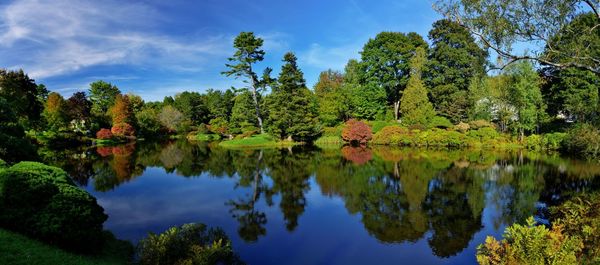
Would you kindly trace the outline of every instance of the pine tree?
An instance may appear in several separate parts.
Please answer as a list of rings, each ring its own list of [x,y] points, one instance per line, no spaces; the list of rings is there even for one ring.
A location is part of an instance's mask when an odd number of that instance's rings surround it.
[[[298,68],[296,56],[292,52],[285,54],[283,61],[284,61],[278,80],[277,84],[273,89],[272,94],[268,96],[267,101],[269,112],[269,124],[268,129],[270,133],[281,138],[291,138],[295,140],[309,140],[315,137],[319,133],[318,110],[316,99],[313,94],[306,86],[302,71]]]
[[[435,112],[431,103],[428,98],[427,91],[421,78],[422,71],[425,60],[425,50],[421,48],[417,48],[414,56],[411,61],[411,74],[406,88],[402,96],[400,109],[402,114],[402,122],[407,125],[418,124],[426,125],[435,116]]]

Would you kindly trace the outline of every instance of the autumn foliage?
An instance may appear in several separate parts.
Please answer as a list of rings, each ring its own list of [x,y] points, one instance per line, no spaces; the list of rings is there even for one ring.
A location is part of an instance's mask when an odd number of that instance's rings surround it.
[[[119,94],[115,98],[115,102],[110,111],[111,116],[113,124],[115,125],[123,123],[129,123],[133,114],[132,113],[130,101],[128,96]]]
[[[111,129],[111,131],[113,135],[121,137],[126,136],[134,136],[135,134],[135,129],[130,124],[126,123],[117,123],[119,124],[115,124]]]
[[[363,147],[344,146],[341,151],[344,158],[348,160],[353,162],[354,164],[361,165],[366,163],[372,159],[372,152],[369,148]]]
[[[96,138],[98,139],[102,139],[104,140],[113,138],[114,135],[113,134],[109,129],[104,128],[100,130],[96,133]]]
[[[372,131],[370,127],[365,123],[354,119],[351,119],[346,122],[346,125],[342,132],[342,138],[344,141],[352,143],[365,144],[372,139]]]

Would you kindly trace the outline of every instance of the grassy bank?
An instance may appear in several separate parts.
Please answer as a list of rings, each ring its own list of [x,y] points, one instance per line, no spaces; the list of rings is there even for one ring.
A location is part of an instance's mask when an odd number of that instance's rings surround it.
[[[197,133],[199,134],[193,133],[189,133],[186,138],[190,141],[216,141],[221,140],[221,136],[217,134],[209,134]]]
[[[96,256],[90,256],[75,254],[60,249],[3,229],[0,229],[0,264],[27,265],[44,265],[48,264],[81,265],[127,264],[131,263],[129,258],[130,248],[124,243],[113,238],[109,242],[104,251]]]
[[[235,139],[222,142],[218,144],[223,147],[230,148],[243,148],[264,147],[286,147],[300,144],[298,142],[286,141],[279,141],[275,140],[272,136],[265,134],[261,134],[259,135],[255,135],[248,137],[239,139]]]

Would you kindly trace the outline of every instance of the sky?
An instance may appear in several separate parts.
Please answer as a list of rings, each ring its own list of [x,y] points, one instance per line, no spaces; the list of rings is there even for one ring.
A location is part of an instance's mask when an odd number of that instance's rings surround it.
[[[234,53],[233,40],[241,31],[252,31],[264,40],[265,60],[258,65],[258,69],[273,68],[275,77],[278,73],[283,55],[289,51],[295,52],[309,88],[315,84],[321,71],[329,69],[342,70],[349,59],[359,59],[362,46],[381,31],[417,32],[426,38],[433,22],[441,18],[432,8],[432,0],[382,0],[378,1],[358,0],[312,0],[292,1],[270,0],[168,0],[120,1],[102,0],[0,0],[0,68],[22,69],[39,84],[45,84],[49,90],[58,92],[67,97],[77,91],[87,90],[91,81],[102,80],[115,84],[124,92],[136,93],[149,102],[184,91],[203,92],[210,88],[221,90],[241,85],[241,81],[222,75],[228,58]]]

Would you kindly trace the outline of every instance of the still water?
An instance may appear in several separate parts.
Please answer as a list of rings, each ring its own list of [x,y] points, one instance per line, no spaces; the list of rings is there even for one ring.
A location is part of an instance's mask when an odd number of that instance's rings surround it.
[[[109,216],[104,228],[111,231],[119,238],[137,242],[149,232],[160,233],[170,227],[187,223],[198,222],[223,228],[233,241],[234,250],[249,264],[475,264],[476,247],[489,235],[499,237],[506,226],[533,215],[543,222],[545,209],[578,192],[600,188],[600,165],[592,163],[521,151],[467,150],[442,151],[392,148],[331,147],[325,148],[311,147],[253,150],[230,150],[221,148],[215,143],[192,143],[177,141],[161,143],[139,143],[122,146],[44,153],[47,161],[68,171],[78,184],[94,195]]]

